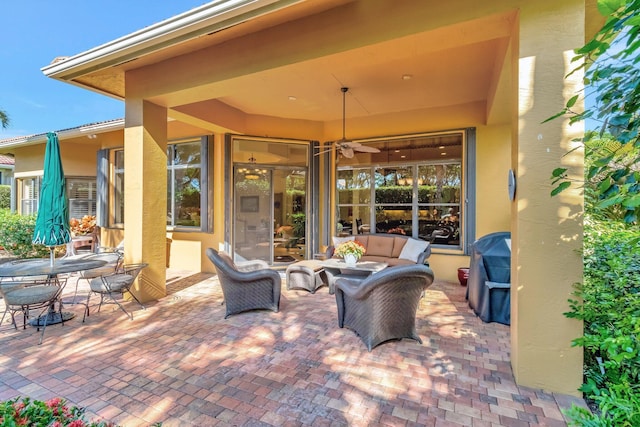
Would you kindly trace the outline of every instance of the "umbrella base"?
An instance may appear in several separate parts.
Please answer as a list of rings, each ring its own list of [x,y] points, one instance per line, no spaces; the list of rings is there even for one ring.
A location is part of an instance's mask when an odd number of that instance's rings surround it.
[[[53,312],[39,317],[31,320],[29,322],[31,326],[40,327],[45,326],[45,319],[47,325],[55,324],[70,320],[75,317],[75,313],[69,312],[62,312],[61,314],[58,312]]]

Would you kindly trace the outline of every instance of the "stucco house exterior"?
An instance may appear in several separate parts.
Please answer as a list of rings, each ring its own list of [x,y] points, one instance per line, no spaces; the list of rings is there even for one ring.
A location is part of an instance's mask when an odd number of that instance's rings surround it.
[[[3,154],[0,154],[0,185],[11,185],[12,180],[15,161],[14,157]]]
[[[468,266],[470,245],[479,237],[495,231],[512,232],[511,297],[511,362],[518,384],[576,395],[582,380],[582,350],[571,347],[571,340],[582,334],[582,323],[563,317],[573,284],[582,279],[582,194],[571,189],[551,199],[550,172],[560,163],[576,176],[582,176],[583,154],[579,149],[563,157],[584,129],[560,119],[542,124],[582,87],[580,72],[564,78],[573,67],[572,54],[602,23],[592,0],[542,0],[442,1],[420,0],[229,0],[212,2],[87,51],[58,60],[42,69],[50,77],[125,101],[125,119],[81,126],[59,132],[65,172],[83,188],[84,205],[98,215],[106,244],[124,240],[127,261],[150,263],[136,289],[144,300],[165,296],[166,237],[171,238],[171,264],[197,271],[214,271],[204,252],[207,246],[228,251],[238,258],[264,258],[275,266],[300,258],[311,258],[337,234],[397,232],[434,241],[430,263],[438,279],[455,280],[457,267]],[[16,207],[25,213],[31,209],[44,151],[45,135],[0,141],[0,151],[16,155]],[[339,153],[334,142],[344,137],[380,151]],[[516,191],[509,192],[509,171],[515,177]]]

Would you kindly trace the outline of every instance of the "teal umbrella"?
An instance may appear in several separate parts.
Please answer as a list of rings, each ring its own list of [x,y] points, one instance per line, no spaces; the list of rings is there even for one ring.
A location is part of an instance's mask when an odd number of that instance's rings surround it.
[[[42,244],[50,248],[51,260],[51,266],[53,266],[54,258],[54,247],[66,244],[71,240],[68,215],[68,201],[66,191],[65,178],[59,148],[57,133],[49,132],[47,136],[47,142],[44,163],[44,172],[35,227],[33,237],[33,244]]]

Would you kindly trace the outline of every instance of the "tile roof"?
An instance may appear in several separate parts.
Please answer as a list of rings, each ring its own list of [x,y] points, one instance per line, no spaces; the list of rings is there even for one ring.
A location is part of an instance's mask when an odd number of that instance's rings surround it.
[[[14,157],[2,154],[0,154],[0,165],[13,165],[15,164],[15,160]]]
[[[62,129],[54,131],[59,134],[66,132],[81,131],[85,129],[95,128],[99,128],[109,124],[120,122],[124,122],[122,118],[118,118],[94,123],[85,124],[75,127]],[[0,139],[0,148],[4,145],[10,145],[14,143],[23,141],[24,142],[28,141],[37,142],[42,139],[45,139],[48,132],[34,134],[21,136],[4,139]]]

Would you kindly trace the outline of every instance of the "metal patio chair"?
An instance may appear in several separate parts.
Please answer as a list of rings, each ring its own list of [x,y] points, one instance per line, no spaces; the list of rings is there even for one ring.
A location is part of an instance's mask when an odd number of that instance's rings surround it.
[[[87,297],[87,309],[83,318],[84,321],[89,312],[89,301],[92,294],[95,293],[100,295],[100,302],[97,309],[98,313],[106,298],[116,305],[133,321],[133,314],[127,311],[115,296],[121,296],[128,292],[136,302],[145,310],[144,306],[130,289],[139,274],[149,264],[145,263],[137,263],[135,264],[124,264],[114,273],[103,275],[90,280],[90,291]]]

